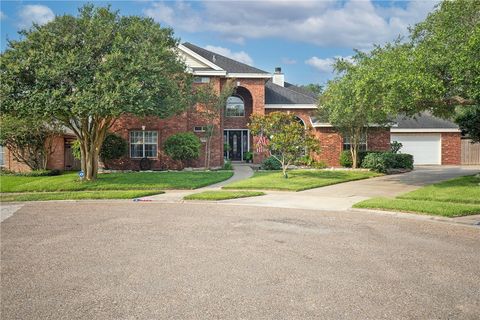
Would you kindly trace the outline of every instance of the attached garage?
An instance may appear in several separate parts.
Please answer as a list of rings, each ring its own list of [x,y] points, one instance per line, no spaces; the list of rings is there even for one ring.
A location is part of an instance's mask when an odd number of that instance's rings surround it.
[[[453,122],[435,117],[427,113],[424,113],[413,118],[401,117],[397,118],[397,125],[391,128],[391,141],[399,141],[403,146],[400,152],[414,155],[414,165],[459,165],[461,161],[461,133],[457,125]]]
[[[414,158],[414,163],[417,165],[441,165],[441,134],[439,133],[424,134],[412,133],[406,133],[402,134],[398,133],[391,133],[391,142],[396,141],[402,143],[403,146],[401,150],[402,153],[412,154]]]

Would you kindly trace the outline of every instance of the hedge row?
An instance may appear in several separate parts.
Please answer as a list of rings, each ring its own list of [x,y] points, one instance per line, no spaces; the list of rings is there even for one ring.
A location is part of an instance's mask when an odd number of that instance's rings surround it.
[[[392,169],[413,169],[413,165],[414,161],[413,156],[409,154],[405,154],[388,152],[384,152],[380,153],[370,153],[365,156],[362,162],[362,167],[370,169],[379,172],[385,173]]]
[[[358,166],[363,168],[367,168],[375,171],[385,173],[392,169],[413,169],[413,165],[414,161],[412,155],[408,154],[397,153],[380,151],[362,151],[358,153]],[[345,167],[352,167],[352,160],[350,151],[346,150],[348,151],[343,151],[340,157],[340,164]]]

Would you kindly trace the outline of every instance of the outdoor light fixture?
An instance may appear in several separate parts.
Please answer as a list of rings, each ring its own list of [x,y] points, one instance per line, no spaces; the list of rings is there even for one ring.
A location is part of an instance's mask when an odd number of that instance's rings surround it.
[[[142,131],[145,131],[146,126],[144,125],[142,125]]]

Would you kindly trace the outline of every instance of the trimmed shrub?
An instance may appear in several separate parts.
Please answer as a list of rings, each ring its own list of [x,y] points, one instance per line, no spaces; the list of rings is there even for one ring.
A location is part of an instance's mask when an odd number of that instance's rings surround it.
[[[282,168],[281,163],[275,158],[271,156],[263,161],[261,165],[261,168],[264,170],[281,170]]]
[[[222,168],[222,170],[233,170],[233,166],[230,160],[226,160],[225,159],[224,164]]]
[[[363,160],[362,165],[363,168],[367,168],[375,171],[383,173],[387,173],[391,169],[413,169],[413,156],[409,154],[397,154],[390,152],[376,152],[367,154]]]
[[[323,161],[317,161],[313,162],[310,166],[313,168],[318,169],[323,169],[327,168],[327,164]]]
[[[164,144],[164,149],[166,154],[173,159],[182,161],[182,162],[196,159],[200,156],[200,151],[201,143],[198,137],[194,134],[190,132],[184,132],[171,135],[166,140]]]
[[[126,155],[128,150],[128,145],[126,141],[121,137],[115,134],[110,133],[106,136],[101,148],[99,156],[104,162],[106,161],[118,159]]]
[[[349,168],[352,167],[353,161],[352,162],[351,152],[348,150],[346,150],[341,152],[339,161],[341,166]]]

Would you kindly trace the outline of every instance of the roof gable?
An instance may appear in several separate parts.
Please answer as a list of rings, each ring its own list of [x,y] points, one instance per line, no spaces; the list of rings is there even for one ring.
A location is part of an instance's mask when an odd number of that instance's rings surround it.
[[[187,42],[182,45],[205,59],[221,68],[229,73],[245,73],[264,74],[268,77],[269,73],[265,71],[259,69],[226,57],[217,53],[210,51]]]
[[[436,117],[431,114],[427,112],[422,113],[413,117],[398,116],[396,120],[398,130],[399,129],[441,129],[439,128],[446,129],[459,129],[458,125],[451,121],[443,119]]]

